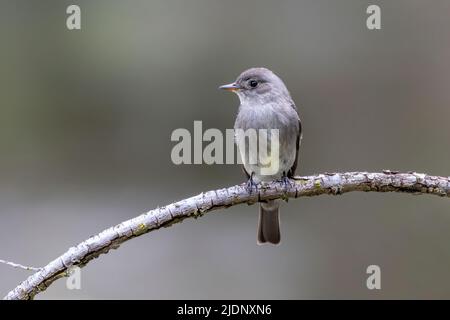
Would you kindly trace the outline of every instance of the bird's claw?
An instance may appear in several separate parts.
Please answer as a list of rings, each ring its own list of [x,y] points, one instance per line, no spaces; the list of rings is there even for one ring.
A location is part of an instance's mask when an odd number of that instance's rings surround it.
[[[258,189],[258,185],[254,182],[253,177],[254,173],[252,173],[246,184],[248,191],[251,194],[253,190],[253,187],[257,193]]]
[[[289,178],[286,174],[283,174],[282,179],[281,177],[281,181],[284,186],[284,187],[286,190],[295,186],[295,182],[293,182],[293,180]]]

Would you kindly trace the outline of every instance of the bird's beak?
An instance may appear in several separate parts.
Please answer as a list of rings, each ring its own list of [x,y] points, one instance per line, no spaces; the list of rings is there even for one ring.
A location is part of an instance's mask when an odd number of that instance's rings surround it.
[[[237,84],[235,83],[230,83],[232,84],[228,84],[220,86],[219,89],[223,90],[232,91],[233,91],[233,92],[238,90],[242,88]]]

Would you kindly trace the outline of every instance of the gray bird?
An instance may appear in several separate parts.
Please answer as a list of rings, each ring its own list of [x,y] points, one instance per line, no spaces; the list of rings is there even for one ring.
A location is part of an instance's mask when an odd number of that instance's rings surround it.
[[[286,87],[281,79],[271,71],[265,68],[252,68],[242,72],[234,83],[221,86],[220,89],[231,91],[237,94],[240,100],[239,110],[235,123],[235,139],[243,164],[244,171],[249,179],[248,184],[251,190],[257,183],[278,180],[290,183],[289,178],[293,177],[297,166],[298,158],[298,151],[302,135],[301,123],[297,109]],[[279,201],[273,200],[260,204],[260,209],[257,239],[259,244],[267,243],[278,244],[280,240],[279,215]],[[247,129],[259,130],[264,128],[267,132],[267,154],[261,154],[258,149],[249,147],[249,136],[244,134]],[[273,139],[277,136],[270,132],[271,129],[278,129],[278,139]],[[266,168],[268,162],[274,165],[271,171]],[[277,142],[279,153],[275,152],[274,146]]]

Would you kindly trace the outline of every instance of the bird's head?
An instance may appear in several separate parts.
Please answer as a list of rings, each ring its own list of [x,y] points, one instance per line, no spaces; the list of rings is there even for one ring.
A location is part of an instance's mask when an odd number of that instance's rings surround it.
[[[289,98],[290,96],[288,91],[282,80],[270,70],[266,68],[251,68],[241,73],[238,77],[235,82],[225,85],[219,87],[220,89],[234,92],[239,96],[241,103],[265,103],[273,101],[280,98]]]

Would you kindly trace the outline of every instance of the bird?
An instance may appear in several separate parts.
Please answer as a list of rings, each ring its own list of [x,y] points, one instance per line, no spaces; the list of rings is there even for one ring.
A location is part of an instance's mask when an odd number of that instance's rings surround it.
[[[267,68],[260,67],[248,69],[241,73],[233,83],[220,86],[220,89],[233,92],[239,97],[240,103],[234,126],[235,140],[243,165],[243,170],[248,179],[247,185],[251,190],[260,183],[278,180],[286,183],[290,183],[295,174],[298,162],[298,152],[302,137],[302,126],[298,110],[287,88],[279,76]],[[260,203],[257,237],[257,244],[279,244],[281,238],[280,233],[279,200],[270,200]],[[249,129],[268,133],[264,135],[257,135],[258,139],[266,139],[268,145],[266,154],[262,153],[257,147],[251,148],[251,140],[245,132]],[[266,171],[267,162],[274,166],[273,170]],[[277,135],[273,133],[273,129],[277,129]]]

